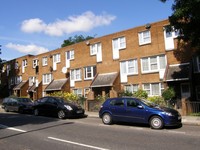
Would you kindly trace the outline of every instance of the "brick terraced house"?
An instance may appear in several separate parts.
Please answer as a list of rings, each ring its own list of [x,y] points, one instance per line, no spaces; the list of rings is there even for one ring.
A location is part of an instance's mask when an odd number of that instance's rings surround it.
[[[34,100],[55,91],[62,91],[71,92],[86,97],[88,104],[99,95],[105,96],[116,97],[123,91],[128,90],[132,92],[136,91],[141,88],[146,91],[151,96],[157,96],[161,95],[162,91],[169,86],[174,88],[176,92],[176,97],[179,102],[183,99],[187,98],[191,101],[200,101],[200,56],[195,56],[192,49],[186,48],[189,52],[177,49],[177,37],[180,35],[178,30],[175,30],[168,32],[166,27],[170,24],[168,20],[165,20],[144,25],[115,33],[92,39],[88,41],[82,42],[61,48],[37,55],[28,55],[11,60],[4,63],[2,69],[0,78],[1,87],[3,87],[5,96],[11,95],[13,94],[19,96],[28,96]]]

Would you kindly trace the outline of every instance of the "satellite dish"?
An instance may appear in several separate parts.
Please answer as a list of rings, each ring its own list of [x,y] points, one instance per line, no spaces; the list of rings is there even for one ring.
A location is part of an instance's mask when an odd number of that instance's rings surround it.
[[[67,68],[65,67],[62,68],[62,73],[67,73]]]

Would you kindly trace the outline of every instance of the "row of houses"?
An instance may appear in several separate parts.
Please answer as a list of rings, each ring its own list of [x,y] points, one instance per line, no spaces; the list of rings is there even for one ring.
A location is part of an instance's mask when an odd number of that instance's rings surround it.
[[[80,96],[84,96],[88,101],[93,100],[99,95],[103,96],[107,95],[111,97],[117,97],[121,92],[128,91],[133,92],[142,89],[146,91],[149,96],[160,96],[163,90],[169,87],[174,87],[176,94],[176,99],[180,101],[183,98],[188,98],[192,101],[200,101],[200,56],[194,55],[193,50],[186,46],[179,49],[177,37],[180,36],[179,30],[167,30],[169,23],[167,19],[162,21],[151,23],[100,37],[61,48],[37,55],[27,55],[5,62],[1,69],[0,81],[1,91],[1,98],[10,95],[27,96],[35,100],[48,94],[57,91],[63,91],[75,93]]]

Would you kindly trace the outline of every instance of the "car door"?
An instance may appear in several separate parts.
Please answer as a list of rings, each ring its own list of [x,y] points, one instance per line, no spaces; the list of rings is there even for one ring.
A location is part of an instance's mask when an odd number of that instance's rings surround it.
[[[17,104],[18,104],[17,99],[11,98],[8,104],[8,107],[9,111],[18,111],[16,110]]]
[[[127,121],[132,122],[143,123],[145,120],[145,116],[146,112],[144,108],[138,101],[139,100],[133,99],[126,99],[126,115]]]
[[[52,97],[49,97],[46,102],[46,109],[47,113],[53,115],[57,115],[58,109],[58,104],[56,100]]]
[[[113,120],[119,121],[123,121],[126,119],[124,118],[125,116],[126,111],[125,106],[125,100],[123,99],[113,99],[110,103],[110,110],[112,114],[113,118]]]

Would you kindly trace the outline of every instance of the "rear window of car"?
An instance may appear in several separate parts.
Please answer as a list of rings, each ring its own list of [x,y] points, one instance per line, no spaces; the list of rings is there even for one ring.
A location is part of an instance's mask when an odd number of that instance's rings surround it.
[[[126,102],[122,99],[114,99],[110,101],[110,105],[113,106],[124,106],[124,102]]]

